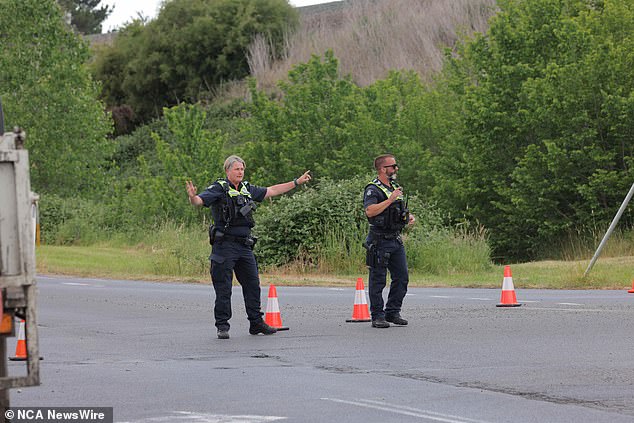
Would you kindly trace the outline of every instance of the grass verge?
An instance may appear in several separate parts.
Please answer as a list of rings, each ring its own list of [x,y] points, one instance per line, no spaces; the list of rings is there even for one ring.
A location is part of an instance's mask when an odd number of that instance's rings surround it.
[[[38,274],[54,274],[81,277],[116,279],[134,279],[139,280],[162,281],[204,282],[203,275],[199,272],[182,273],[177,275],[167,270],[172,269],[182,270],[183,266],[179,266],[178,258],[171,256],[168,252],[142,246],[131,248],[104,247],[96,246],[85,247],[77,246],[41,246],[36,248],[36,266]]]
[[[175,256],[169,251],[140,245],[133,248],[67,246],[39,246],[36,251],[37,273],[42,274],[53,274],[98,278],[209,283],[208,269],[202,264],[204,257],[188,258]],[[588,276],[583,278],[589,260],[567,261],[544,261],[511,265],[515,288],[582,289],[631,289],[634,275],[634,256],[600,258]],[[501,288],[504,267],[495,265],[483,270],[467,273],[451,273],[436,275],[419,272],[414,268],[410,269],[410,286],[421,287],[460,287]],[[280,269],[261,273],[262,284],[305,286],[354,286],[357,276],[367,280],[367,272],[344,275],[305,272],[293,273]]]

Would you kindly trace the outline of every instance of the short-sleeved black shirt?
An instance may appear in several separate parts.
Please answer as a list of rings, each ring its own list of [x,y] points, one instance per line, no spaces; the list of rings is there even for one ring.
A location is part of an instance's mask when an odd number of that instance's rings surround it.
[[[402,204],[402,200],[398,200],[378,215],[368,219],[371,231],[380,232],[393,232],[402,229],[402,226],[394,227],[390,211]],[[391,184],[387,185],[376,179],[373,182],[377,181],[379,183],[385,188],[389,194],[386,194],[383,190],[373,183],[367,185],[364,192],[364,210],[371,205],[380,203],[388,199],[388,195],[392,193],[396,188]]]
[[[215,182],[198,195],[202,200],[205,207],[212,207],[217,202],[223,199],[226,195],[224,188],[217,182]],[[257,202],[262,202],[264,199],[268,188],[248,184],[248,190],[253,200]],[[230,226],[226,229],[226,233],[238,236],[247,236],[250,232],[250,228],[246,226]],[[228,180],[224,180],[229,184],[231,184]],[[217,219],[216,215],[213,219]]]
[[[384,192],[380,188],[373,184],[370,184],[365,188],[363,204],[364,210],[371,205],[380,203],[386,200],[387,198]],[[391,186],[387,186],[383,184],[390,194],[394,190]]]

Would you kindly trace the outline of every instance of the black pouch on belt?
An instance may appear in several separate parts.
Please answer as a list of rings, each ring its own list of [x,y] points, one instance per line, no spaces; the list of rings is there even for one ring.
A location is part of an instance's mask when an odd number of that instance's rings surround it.
[[[362,245],[366,250],[366,266],[370,267],[374,267],[376,264],[377,260],[376,248],[376,244],[372,243],[368,244],[365,240]]]
[[[213,225],[210,225],[209,230],[209,241],[210,245],[213,245],[216,237],[217,228]]]
[[[253,250],[257,242],[257,237],[250,235],[244,240],[244,244],[252,250]]]

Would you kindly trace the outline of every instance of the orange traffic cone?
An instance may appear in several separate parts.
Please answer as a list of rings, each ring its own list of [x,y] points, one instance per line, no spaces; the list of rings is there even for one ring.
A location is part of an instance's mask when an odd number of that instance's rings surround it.
[[[628,290],[628,293],[634,293],[634,279],[632,282],[632,289]]]
[[[365,294],[364,286],[362,278],[358,278],[356,285],[354,305],[352,319],[345,320],[348,322],[369,322],[371,321],[369,313],[368,306]]]
[[[272,327],[276,328],[278,331],[285,330],[289,330],[289,328],[282,325],[281,315],[275,286],[271,284],[269,288],[268,298],[266,311],[265,318],[265,323]]]
[[[516,295],[514,289],[512,278],[511,270],[510,266],[505,266],[504,271],[504,275],[502,291],[501,296],[501,302],[496,307],[517,307],[522,305],[517,302]]]
[[[15,357],[9,357],[9,360],[14,361],[23,361],[27,360],[27,351],[25,335],[25,319],[21,319],[16,347]]]

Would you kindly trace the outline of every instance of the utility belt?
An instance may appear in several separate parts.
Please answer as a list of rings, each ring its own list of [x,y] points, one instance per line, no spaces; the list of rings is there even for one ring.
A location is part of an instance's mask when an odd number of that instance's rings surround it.
[[[400,232],[392,232],[382,233],[371,231],[370,232],[367,240],[363,242],[363,246],[366,250],[366,266],[371,267],[387,267],[392,253],[378,249],[378,245],[381,240],[397,240],[402,244],[402,240]]]
[[[399,231],[391,232],[378,232],[371,230],[370,229],[369,236],[372,240],[372,241],[377,240],[375,241],[382,240],[392,240],[399,239],[401,235]]]
[[[216,227],[212,225],[209,230],[209,237],[210,245],[212,245],[226,241],[233,242],[244,245],[253,249],[257,241],[257,238],[251,235],[243,237],[227,234],[221,231]]]

